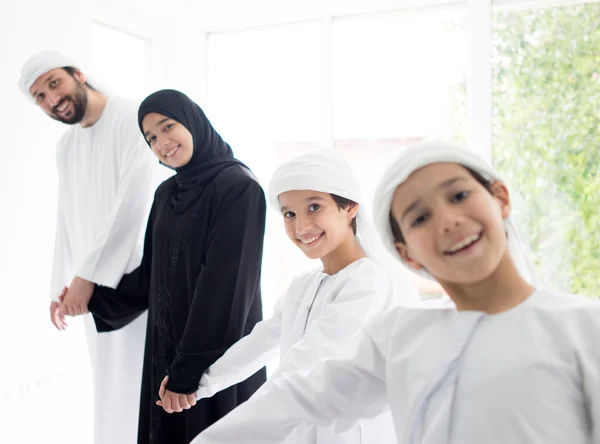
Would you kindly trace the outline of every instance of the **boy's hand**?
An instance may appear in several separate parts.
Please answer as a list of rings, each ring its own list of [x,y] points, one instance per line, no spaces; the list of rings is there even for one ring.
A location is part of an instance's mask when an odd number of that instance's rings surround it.
[[[168,374],[163,380],[160,387],[159,394],[160,400],[155,403],[162,407],[167,413],[180,412],[187,410],[196,405],[196,398],[195,393],[189,394],[180,394],[172,392],[166,389],[166,384],[168,380]]]

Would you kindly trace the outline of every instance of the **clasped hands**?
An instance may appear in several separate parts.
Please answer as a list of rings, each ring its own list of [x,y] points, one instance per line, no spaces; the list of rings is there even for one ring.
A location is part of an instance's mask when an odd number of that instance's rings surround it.
[[[64,330],[67,326],[64,316],[75,316],[89,313],[88,309],[88,305],[94,290],[94,283],[79,277],[75,277],[69,287],[65,287],[59,296],[57,301],[52,301],[50,307],[50,314],[53,325],[59,330]],[[195,393],[189,394],[179,394],[166,389],[166,385],[168,380],[168,375],[162,381],[159,391],[159,399],[156,404],[164,409],[168,413],[180,412],[187,410],[196,405],[196,397]]]
[[[187,410],[196,405],[196,396],[195,392],[190,394],[181,394],[175,393],[166,389],[166,385],[170,376],[167,375],[160,384],[159,394],[160,400],[155,403],[163,408],[167,413],[182,412],[183,410]]]

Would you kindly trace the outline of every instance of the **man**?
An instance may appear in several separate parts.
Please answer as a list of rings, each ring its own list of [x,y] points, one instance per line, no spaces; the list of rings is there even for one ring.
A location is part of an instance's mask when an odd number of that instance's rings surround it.
[[[115,288],[123,274],[139,266],[143,233],[154,191],[160,177],[158,164],[141,136],[137,123],[137,104],[121,98],[107,96],[89,84],[84,73],[60,53],[53,51],[43,51],[30,57],[23,66],[19,83],[20,89],[50,117],[70,126],[57,145],[57,163],[59,179],[59,192],[54,260],[52,276],[50,314],[53,324],[60,330],[65,329],[64,315],[87,314],[87,306],[95,283]],[[91,316],[84,316],[94,378],[95,444],[129,444],[136,441],[146,318],[146,313],[119,331],[98,335]],[[62,289],[67,286],[68,290],[61,296]],[[59,294],[65,305],[59,304]]]

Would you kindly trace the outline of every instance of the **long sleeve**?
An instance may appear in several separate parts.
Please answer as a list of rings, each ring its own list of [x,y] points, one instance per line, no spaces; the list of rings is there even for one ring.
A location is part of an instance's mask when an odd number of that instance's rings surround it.
[[[310,424],[325,427],[334,424],[339,433],[349,429],[361,418],[372,418],[380,414],[386,407],[386,387],[384,379],[386,360],[379,345],[371,334],[371,329],[365,328],[350,341],[349,340],[335,358],[318,360],[309,370],[285,373],[272,380],[268,390],[260,390],[250,400],[238,407],[228,415],[196,437],[190,444],[230,444],[242,442],[246,444],[294,444]],[[385,328],[381,325],[373,325],[379,336],[385,336]]]
[[[54,253],[50,293],[51,300],[58,300],[58,297],[61,293],[64,286],[68,286],[73,276],[72,261],[72,254],[66,222],[65,211],[62,192],[59,184],[59,190],[57,210],[57,217],[55,239]]]
[[[342,343],[353,338],[366,323],[377,314],[384,312],[396,306],[396,298],[392,281],[383,274],[362,273],[352,277],[344,284],[335,300],[325,306],[320,316],[312,322],[302,338],[286,355],[273,377],[274,378],[283,373],[302,369],[321,359],[329,359],[337,355]]]
[[[118,190],[114,206],[105,221],[105,226],[89,251],[81,265],[76,272],[77,276],[104,286],[115,288],[121,278],[126,271],[133,254],[140,235],[147,212],[148,204],[154,191],[155,173],[155,166],[151,155],[142,138],[138,137],[136,144],[125,158],[119,179]]]
[[[140,265],[129,274],[124,275],[116,289],[99,285],[96,285],[88,307],[93,316],[98,332],[105,332],[119,329],[127,325],[149,308],[149,286],[151,274],[153,229],[156,210],[156,202],[154,202],[149,216],[145,234],[143,257]]]
[[[282,314],[279,303],[275,306],[273,317],[256,324],[251,333],[238,341],[220,358],[208,368],[202,377],[196,395],[197,399],[211,397],[218,392],[243,381],[268,364],[278,354],[281,334],[281,324]],[[285,299],[285,294],[280,300]]]
[[[232,187],[219,199],[207,238],[205,261],[197,279],[188,317],[182,337],[176,349],[176,355],[170,369],[167,389],[177,393],[194,393],[198,387],[201,376],[230,346],[243,337],[249,313],[259,292],[266,208],[264,193],[258,182],[250,180]]]

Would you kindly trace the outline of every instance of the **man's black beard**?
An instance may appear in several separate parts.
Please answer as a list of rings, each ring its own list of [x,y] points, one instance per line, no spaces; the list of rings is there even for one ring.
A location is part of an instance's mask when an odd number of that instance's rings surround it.
[[[74,93],[63,97],[59,103],[54,108],[53,106],[51,117],[56,120],[66,124],[73,125],[81,122],[86,112],[88,100],[87,92],[82,84],[77,81]],[[57,110],[67,99],[73,104],[73,110],[71,115],[67,118],[58,115]]]

